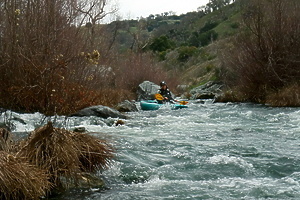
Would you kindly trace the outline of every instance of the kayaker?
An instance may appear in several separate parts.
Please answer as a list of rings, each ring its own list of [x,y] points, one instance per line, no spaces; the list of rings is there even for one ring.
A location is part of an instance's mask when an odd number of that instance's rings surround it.
[[[163,96],[164,100],[157,100],[159,104],[163,104],[165,102],[172,102],[177,101],[173,99],[171,92],[168,88],[168,87],[165,81],[161,81],[163,82],[160,82],[160,86],[161,88],[156,92],[159,94]]]

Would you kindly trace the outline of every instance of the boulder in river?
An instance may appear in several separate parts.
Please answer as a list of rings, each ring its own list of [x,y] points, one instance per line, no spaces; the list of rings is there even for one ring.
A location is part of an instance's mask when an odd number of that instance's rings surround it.
[[[190,91],[191,97],[191,99],[195,100],[196,99],[212,99],[217,98],[215,97],[219,95],[223,92],[222,91],[223,84],[222,84],[218,82],[210,81],[205,84],[195,88]]]
[[[155,95],[160,88],[160,86],[152,82],[148,81],[145,81],[139,85],[137,91],[137,101],[146,100],[151,100],[155,99]],[[174,94],[171,92],[172,97],[174,98]]]
[[[120,112],[137,112],[138,110],[135,103],[133,102],[131,102],[127,100],[124,101],[120,103],[116,106],[116,110]]]
[[[154,96],[160,88],[160,86],[152,82],[148,81],[145,81],[139,85],[137,91],[137,101],[144,100],[149,100],[154,99]]]
[[[70,115],[71,116],[76,116],[81,117],[88,116],[86,117],[95,116],[100,117],[106,119],[110,117],[113,118],[120,118],[125,119],[129,118],[125,115],[116,110],[106,106],[98,105],[97,106],[93,106],[82,109],[75,113]]]

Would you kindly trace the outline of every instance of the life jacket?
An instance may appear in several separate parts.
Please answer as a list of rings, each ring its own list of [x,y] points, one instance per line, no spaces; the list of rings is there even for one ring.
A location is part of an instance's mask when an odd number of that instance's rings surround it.
[[[163,90],[165,89],[159,89],[158,93],[162,95],[163,97],[167,97],[168,99],[168,101],[173,100],[172,95],[169,89],[167,88],[168,89]]]

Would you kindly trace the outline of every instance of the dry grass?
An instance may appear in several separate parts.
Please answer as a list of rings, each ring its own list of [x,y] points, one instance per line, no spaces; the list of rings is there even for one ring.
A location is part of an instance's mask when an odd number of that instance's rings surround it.
[[[48,124],[32,132],[31,136],[25,141],[21,143],[21,147],[18,152],[18,156],[27,157],[30,163],[37,166],[42,169],[47,170],[51,176],[50,181],[56,186],[60,186],[62,185],[67,188],[69,182],[76,182],[81,176],[81,172],[94,172],[98,169],[102,169],[106,168],[113,157],[113,148],[105,142],[94,137],[84,134],[72,132],[64,129],[54,128],[50,121]],[[67,180],[63,183],[61,181],[62,177]]]
[[[232,89],[230,90],[226,90],[222,95],[218,96],[215,100],[215,102],[242,102],[240,101],[244,102],[247,101],[246,96],[243,94],[237,89]]]
[[[7,152],[11,150],[12,146],[12,143],[11,134],[8,130],[4,128],[0,128],[0,151],[7,151]]]
[[[95,172],[98,170],[103,170],[108,168],[110,162],[113,158],[113,154],[114,150],[113,149],[105,140],[101,140],[87,134],[75,133],[74,132],[73,139],[76,144],[77,142],[77,147],[80,154],[79,157],[81,170],[87,172]]]
[[[3,151],[0,151],[0,199],[40,199],[41,196],[45,196],[47,191],[49,191],[51,186],[50,182],[48,180],[48,176],[45,171],[38,168],[30,164],[23,159],[17,158],[15,156]]]
[[[266,100],[266,104],[267,104],[274,107],[299,107],[300,105],[300,85],[298,84],[293,84],[289,86],[279,90],[279,91],[271,93],[272,94],[267,95]]]

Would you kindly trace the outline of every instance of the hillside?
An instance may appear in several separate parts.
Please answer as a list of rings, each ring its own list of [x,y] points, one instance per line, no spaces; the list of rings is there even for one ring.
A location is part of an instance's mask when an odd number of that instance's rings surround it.
[[[185,84],[193,87],[205,83],[206,81],[218,79],[217,67],[219,66],[218,54],[220,46],[227,38],[232,36],[237,33],[239,26],[240,15],[238,3],[232,3],[212,12],[206,12],[202,10],[195,12],[191,12],[180,16],[164,14],[165,15],[150,15],[149,17],[137,20],[117,21],[108,25],[112,31],[114,26],[119,28],[116,41],[120,51],[126,51],[126,49],[131,49],[137,51],[147,51],[154,52],[158,60],[170,74],[175,73],[180,75],[179,80],[181,84]]]

